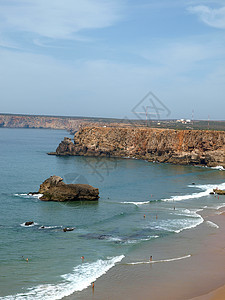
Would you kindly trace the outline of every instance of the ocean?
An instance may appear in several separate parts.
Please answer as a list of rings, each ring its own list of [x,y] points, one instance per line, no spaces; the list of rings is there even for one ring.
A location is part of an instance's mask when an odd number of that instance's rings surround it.
[[[117,264],[125,263],[129,264],[144,263],[135,261],[135,251],[152,243],[165,240],[169,243],[171,237],[178,235],[185,230],[193,230],[205,221],[199,212],[209,209],[217,210],[225,205],[225,198],[208,194],[214,187],[225,189],[224,170],[220,168],[209,168],[152,163],[131,158],[65,157],[50,156],[46,153],[54,151],[61,140],[68,135],[67,131],[40,129],[10,129],[0,128],[0,165],[1,169],[0,188],[0,299],[60,299],[71,294],[76,300],[76,292],[82,292],[96,280]],[[65,183],[87,183],[100,189],[100,199],[96,202],[85,202],[67,203],[47,202],[39,200],[38,195],[28,196],[29,192],[38,191],[40,183],[52,175],[62,176]],[[171,258],[176,260],[188,258],[188,254]],[[74,231],[64,232],[64,227],[73,227]],[[33,225],[25,227],[25,221],[34,221]],[[208,221],[208,226],[216,228],[217,224]]]

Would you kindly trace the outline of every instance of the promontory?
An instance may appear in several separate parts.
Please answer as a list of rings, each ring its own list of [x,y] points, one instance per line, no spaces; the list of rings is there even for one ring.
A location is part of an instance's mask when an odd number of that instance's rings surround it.
[[[55,152],[48,153],[61,156],[66,155],[99,156],[114,157],[127,157],[148,160],[146,161],[165,163],[198,165],[212,167],[220,166],[225,167],[225,131],[195,130],[183,130],[165,129],[130,127],[84,127],[74,134],[74,142],[70,138],[66,138],[60,143]]]

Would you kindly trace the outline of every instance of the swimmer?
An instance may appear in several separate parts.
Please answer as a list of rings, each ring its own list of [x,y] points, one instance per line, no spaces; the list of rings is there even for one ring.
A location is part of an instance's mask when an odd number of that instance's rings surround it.
[[[28,258],[26,258],[27,263],[28,262]]]
[[[84,261],[84,256],[81,256],[82,262]]]
[[[145,213],[143,217],[145,218],[145,216],[146,218]]]

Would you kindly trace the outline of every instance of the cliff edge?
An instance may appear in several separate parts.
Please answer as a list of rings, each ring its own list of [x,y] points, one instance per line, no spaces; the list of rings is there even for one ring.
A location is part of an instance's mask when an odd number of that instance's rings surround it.
[[[89,127],[83,127],[74,135],[74,142],[69,138],[65,138],[59,145],[55,152],[49,154],[62,155],[104,156],[109,157],[128,157],[158,162],[164,162],[176,164],[185,164],[208,166],[210,167],[221,166],[225,167],[225,131],[182,130],[143,128]]]

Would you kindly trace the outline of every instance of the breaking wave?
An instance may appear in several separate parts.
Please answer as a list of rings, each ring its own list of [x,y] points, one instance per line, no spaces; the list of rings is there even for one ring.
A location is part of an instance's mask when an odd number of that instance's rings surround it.
[[[95,262],[91,263],[85,263],[81,265],[76,266],[71,273],[62,275],[62,282],[57,284],[47,284],[39,285],[35,287],[29,288],[27,292],[21,293],[15,295],[11,295],[4,297],[0,297],[1,300],[22,300],[26,299],[33,300],[43,300],[41,299],[50,300],[56,300],[68,296],[77,291],[81,291],[87,288],[93,282],[98,278],[104,274],[110,269],[117,263],[121,261],[125,256],[121,255],[112,258],[108,258],[105,260],[100,259]]]

